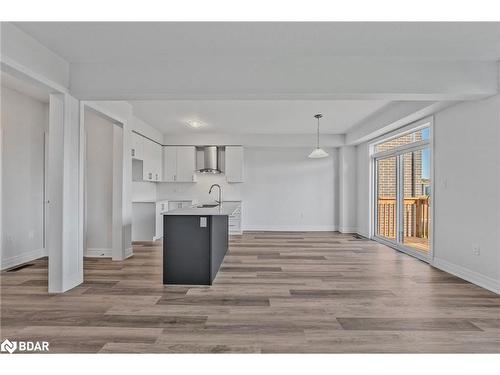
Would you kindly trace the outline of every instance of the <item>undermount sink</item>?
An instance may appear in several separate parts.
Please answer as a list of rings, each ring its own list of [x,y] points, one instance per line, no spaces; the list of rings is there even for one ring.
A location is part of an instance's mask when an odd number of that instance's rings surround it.
[[[197,208],[211,208],[219,206],[219,204],[205,204],[197,206]]]

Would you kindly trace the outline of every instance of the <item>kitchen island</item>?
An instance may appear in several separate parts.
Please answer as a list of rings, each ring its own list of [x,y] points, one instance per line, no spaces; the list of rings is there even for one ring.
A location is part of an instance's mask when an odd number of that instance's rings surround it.
[[[240,202],[223,202],[222,204],[187,207],[173,210],[164,213],[163,268],[163,284],[208,285],[212,284],[228,249],[228,224],[229,216],[240,209]]]

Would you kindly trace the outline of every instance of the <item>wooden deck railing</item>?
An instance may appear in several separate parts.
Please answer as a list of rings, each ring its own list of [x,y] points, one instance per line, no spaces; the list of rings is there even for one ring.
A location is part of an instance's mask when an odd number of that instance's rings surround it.
[[[405,237],[429,238],[429,215],[430,209],[428,196],[419,197],[405,198],[403,211],[404,219],[403,221],[404,225],[403,231]],[[383,197],[378,199],[378,226],[377,234],[390,238],[396,238],[396,200],[392,198],[385,198]]]

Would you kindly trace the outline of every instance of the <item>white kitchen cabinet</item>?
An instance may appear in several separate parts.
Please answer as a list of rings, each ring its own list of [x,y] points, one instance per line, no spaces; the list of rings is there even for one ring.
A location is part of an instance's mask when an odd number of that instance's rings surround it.
[[[227,182],[244,182],[244,161],[243,146],[225,146],[225,173]]]
[[[143,147],[143,180],[145,181],[160,182],[162,179],[162,168],[162,146],[150,140],[144,138]]]
[[[192,202],[191,200],[185,200],[181,201],[168,201],[168,209],[169,211],[181,208],[186,208],[191,207],[193,203]]]
[[[132,202],[132,241],[154,241],[163,238],[163,212],[168,211],[169,200],[161,201],[156,201],[152,200],[150,201],[140,201]]]
[[[175,182],[177,171],[177,147],[173,146],[164,146],[163,149],[163,181],[168,182]]]
[[[142,160],[143,160],[144,156],[144,140],[145,138],[140,135],[136,133],[132,132],[132,144],[131,155],[133,159]]]
[[[132,202],[132,241],[150,241],[154,240],[155,234],[155,201],[143,202]]]
[[[196,180],[195,172],[196,166],[196,150],[194,146],[165,146],[163,150],[163,181],[168,182],[195,182]]]
[[[168,207],[169,201],[159,201],[157,202],[156,203],[156,213],[155,228],[156,226],[155,235],[155,240],[159,239],[163,237],[163,213],[168,211]]]
[[[153,156],[154,153],[153,148],[153,142],[146,139],[144,139],[143,146],[143,180],[146,181],[153,181],[153,171],[154,167]]]
[[[163,159],[163,153],[162,146],[156,143],[153,143],[152,150],[153,162],[152,177],[154,181],[158,182],[162,181],[163,165],[162,167]]]
[[[181,182],[195,182],[196,157],[196,150],[194,146],[177,146],[177,174],[176,181]]]

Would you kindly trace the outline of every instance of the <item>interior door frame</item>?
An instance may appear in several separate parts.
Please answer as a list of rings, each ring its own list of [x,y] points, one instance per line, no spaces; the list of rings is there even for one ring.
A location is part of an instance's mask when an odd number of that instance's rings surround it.
[[[420,130],[420,129],[429,128],[429,141],[419,141],[404,145],[391,150],[377,153],[372,152],[371,159],[371,163],[373,172],[372,205],[372,239],[400,251],[419,259],[428,263],[432,263],[434,258],[434,221],[435,201],[434,196],[435,186],[433,146],[434,145],[433,128],[433,117],[429,117],[407,125],[398,132],[393,132],[383,138],[380,138],[370,146],[373,152],[375,145],[400,136]],[[403,155],[407,153],[426,149],[429,148],[431,189],[430,199],[431,203],[431,208],[429,212],[429,253],[426,255],[404,244],[402,240],[402,229],[404,231],[403,223],[404,219],[402,213],[403,207],[402,200],[404,187],[402,161]],[[396,230],[396,241],[377,235],[378,199],[377,161],[389,158],[396,157],[396,173],[397,177],[396,182],[396,220],[398,227]]]

